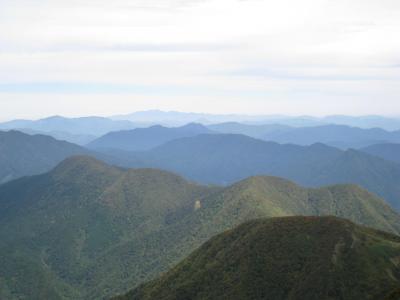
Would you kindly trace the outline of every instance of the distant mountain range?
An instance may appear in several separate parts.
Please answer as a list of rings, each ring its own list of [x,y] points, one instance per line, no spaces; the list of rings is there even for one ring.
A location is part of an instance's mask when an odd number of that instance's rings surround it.
[[[171,267],[212,236],[253,218],[295,215],[334,215],[350,219],[358,223],[396,233],[400,233],[400,216],[389,207],[383,200],[356,186],[350,185],[340,185],[316,189],[306,189],[285,180],[273,177],[252,177],[228,187],[207,187],[191,183],[176,175],[164,171],[148,169],[126,170],[110,166],[90,157],[78,156],[65,160],[49,173],[15,180],[0,186],[0,299],[98,299],[117,294],[157,276]],[[326,248],[341,254],[342,246],[332,247],[343,237],[347,248],[347,235],[340,234],[331,240],[330,232],[335,232],[335,228],[319,231],[332,246]],[[392,235],[369,232],[376,238],[381,237],[383,248],[374,248],[374,244],[369,245],[379,253],[383,253],[378,249],[388,249],[382,239],[393,240]],[[355,231],[356,244],[362,246],[362,237]],[[380,280],[381,273],[379,268],[374,267],[376,279]],[[311,235],[314,246],[320,241],[320,234],[316,239]],[[307,242],[306,237],[292,241]],[[339,256],[337,262],[348,262]],[[347,226],[339,226],[339,233]],[[301,252],[288,249],[292,254]],[[280,230],[278,236],[285,236]],[[396,253],[390,252],[389,258]],[[383,265],[387,269],[386,259]],[[373,259],[382,257],[378,254]]]
[[[150,110],[110,117],[116,120],[128,120],[135,122],[158,124],[169,126],[181,126],[185,124],[194,122],[210,125],[208,124],[231,122],[237,122],[251,124],[278,124],[296,127],[313,126],[317,126],[333,124],[364,128],[380,128],[388,130],[400,130],[400,117],[368,116],[348,116],[336,115],[324,117],[300,116],[268,115],[249,115],[227,114],[186,113],[184,112],[170,111]]]
[[[94,149],[118,149],[128,151],[137,151],[148,150],[154,148],[172,140],[187,137],[195,136],[201,134],[213,133],[211,130],[200,124],[191,123],[181,127],[177,127],[169,128],[158,125],[147,128],[136,128],[138,129],[111,132],[95,140],[88,144],[88,147]]]
[[[386,143],[388,144],[381,144],[371,145],[371,146],[360,149],[360,150],[370,154],[373,155],[380,157],[386,160],[391,161],[398,163],[400,163],[400,144],[392,144]]]
[[[310,145],[316,143],[320,143],[344,149],[353,148],[360,148],[380,143],[400,143],[400,131],[387,131],[379,128],[365,129],[341,125],[329,125],[310,127],[301,127],[299,128],[276,124],[264,125],[251,125],[231,122],[207,126],[213,130],[222,133],[241,134],[260,139],[282,143],[288,143],[300,145]]]
[[[149,110],[147,111],[141,111],[123,115],[111,116],[110,118],[114,120],[128,120],[133,122],[152,123],[158,124],[166,126],[181,126],[190,123],[196,123],[207,124],[227,122],[255,122],[263,120],[266,117],[262,116],[241,115],[235,114],[218,114],[196,113],[173,111]]]
[[[97,138],[98,137],[94,135],[82,134],[75,134],[67,132],[55,131],[41,131],[37,130],[20,128],[16,128],[15,130],[31,135],[39,135],[37,134],[50,136],[58,140],[62,141],[66,141],[82,146],[86,145]]]
[[[127,121],[116,121],[106,118],[98,117],[67,118],[58,116],[56,116],[38,120],[16,120],[0,123],[0,130],[11,130],[9,129],[20,130],[29,133],[44,133],[51,136],[72,142],[84,144],[96,137],[100,136],[112,131],[134,128],[147,125],[148,124],[137,124]]]
[[[186,137],[194,136],[200,134],[213,133],[242,134],[259,139],[281,143],[287,143],[299,145],[311,145],[315,143],[322,143],[343,149],[355,148],[353,149],[361,148],[376,144],[385,143],[400,143],[400,131],[387,131],[379,128],[365,129],[340,125],[328,125],[313,127],[303,127],[297,128],[279,124],[253,125],[232,122],[205,126],[197,123],[192,123],[179,127],[166,127],[158,125],[146,128],[140,128],[129,130],[115,131],[108,133],[101,137],[90,142],[88,145],[91,148],[117,149],[129,151],[140,150],[147,150],[153,148],[171,140]]]
[[[101,136],[107,135],[104,139],[106,144],[114,139],[120,140],[126,132],[116,133],[120,131],[125,131],[157,125],[169,127],[178,127],[193,123],[198,123],[207,126],[209,130],[224,133],[244,134],[256,138],[283,143],[290,143],[302,145],[308,145],[319,142],[345,149],[350,148],[360,148],[379,143],[400,143],[400,119],[390,119],[382,117],[346,117],[334,116],[323,118],[303,117],[267,116],[223,115],[215,115],[177,112],[149,111],[144,111],[125,116],[113,117],[113,119],[101,117],[68,118],[56,116],[38,120],[14,120],[0,124],[0,130],[18,130],[31,134],[44,134],[81,145],[86,145]],[[122,148],[126,150],[126,145]]]
[[[163,300],[170,299],[181,300],[188,299],[195,300],[212,299],[257,300],[269,299],[280,300],[292,299],[296,300],[311,299],[338,299],[357,300],[362,299],[383,300],[397,292],[400,282],[398,259],[400,255],[400,237],[356,225],[346,220],[332,217],[286,217],[278,218],[253,220],[212,238],[175,267],[155,280],[141,286],[123,296],[113,298],[113,300]]]
[[[400,130],[391,132],[379,128],[365,129],[340,125],[326,125],[324,126],[296,128],[282,132],[271,132],[263,136],[263,140],[269,140],[281,143],[290,143],[300,145],[310,145],[314,143],[322,143],[344,149],[351,148],[360,148],[379,143],[400,143]]]
[[[317,186],[341,183],[353,183],[358,184],[383,197],[395,208],[400,209],[400,165],[360,151],[352,150],[344,151],[321,144],[316,144],[309,146],[285,145],[258,140],[242,135],[232,135],[210,134],[174,140],[146,152],[108,152],[108,154],[121,158],[120,165],[126,167],[151,167],[169,170],[196,181],[207,184],[217,184],[226,185],[250,176],[263,174],[284,177],[307,186]]]

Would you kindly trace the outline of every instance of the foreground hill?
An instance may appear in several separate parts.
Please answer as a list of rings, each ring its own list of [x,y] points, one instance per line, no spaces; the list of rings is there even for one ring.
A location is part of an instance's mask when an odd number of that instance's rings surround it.
[[[349,221],[332,217],[288,217],[253,220],[212,238],[169,272],[157,279],[141,286],[125,295],[114,300],[155,300],[172,299],[176,300],[225,299],[251,300],[266,299],[349,299],[383,299],[386,295],[390,296],[400,284],[400,237],[356,225]]]
[[[98,299],[117,294],[155,277],[167,270],[212,236],[253,218],[295,215],[334,215],[350,219],[356,222],[394,233],[400,233],[400,216],[389,207],[383,200],[356,186],[340,185],[317,189],[308,189],[276,177],[252,177],[225,188],[200,186],[168,172],[151,169],[126,170],[110,166],[89,157],[78,156],[65,160],[49,173],[20,179],[0,185],[0,299]]]
[[[371,145],[371,146],[360,149],[360,150],[369,154],[377,156],[389,161],[394,161],[392,162],[400,163],[400,144],[392,144],[389,143],[385,144],[381,144]]]
[[[69,156],[80,154],[88,154],[89,151],[74,144],[57,140],[51,137],[43,135],[29,135],[16,131],[0,132],[0,183],[2,183],[22,176],[38,174],[48,171],[64,159]]]
[[[0,276],[2,285],[0,299],[17,299],[24,297],[31,299],[87,299],[86,292],[113,280],[112,276],[106,272],[99,274],[95,272],[96,264],[109,268],[123,276],[123,269],[119,270],[119,266],[106,264],[102,262],[116,247],[124,245],[128,240],[137,246],[129,249],[133,252],[123,259],[128,259],[127,265],[137,264],[137,277],[144,276],[154,271],[147,266],[149,260],[134,252],[140,249],[143,237],[161,229],[165,225],[165,220],[182,210],[200,195],[207,195],[207,189],[187,182],[178,176],[158,170],[122,170],[107,165],[89,157],[76,157],[67,159],[49,173],[32,177],[26,177],[0,186],[0,251],[1,263]],[[106,282],[90,282],[98,276],[102,277]],[[95,300],[107,293],[102,290]]]
[[[255,139],[242,135],[214,134],[212,135],[203,135],[171,141],[159,147],[143,153],[119,153],[115,156],[127,158],[121,165],[126,166],[143,166],[160,168],[176,172],[190,179],[209,184],[219,184],[226,185],[253,175],[267,174],[287,178],[303,185],[310,186],[321,186],[330,184],[351,183],[357,184],[385,198],[393,207],[400,209],[400,165],[354,150],[344,151],[321,144],[315,144],[310,146],[284,145]]]
[[[127,130],[111,132],[89,143],[87,147],[97,149],[118,149],[128,151],[138,151],[150,149],[175,139],[194,136],[201,134],[212,133],[212,131],[199,124],[192,123],[181,127],[177,127],[169,128],[158,125],[147,128],[139,128],[131,130]]]

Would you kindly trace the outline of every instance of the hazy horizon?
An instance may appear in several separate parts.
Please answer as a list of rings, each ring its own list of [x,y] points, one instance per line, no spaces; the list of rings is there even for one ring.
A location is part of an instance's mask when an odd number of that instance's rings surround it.
[[[382,115],[376,114],[354,115],[338,114],[316,115],[276,114],[251,114],[229,113],[220,113],[222,114],[199,111],[186,111],[168,110],[150,109],[145,110],[131,111],[123,112],[119,114],[107,115],[108,114],[100,115],[93,114],[81,115],[71,115],[55,114],[45,115],[37,117],[15,118],[4,119],[0,118],[0,122],[7,122],[17,120],[30,120],[34,121],[39,120],[57,117],[66,118],[83,118],[96,117],[111,118],[138,113],[148,113],[153,112],[168,113],[191,114],[196,114],[210,116],[219,116],[246,117],[279,119],[280,118],[297,118],[322,119],[332,117],[364,118],[381,118],[396,119],[400,119],[400,115]]]

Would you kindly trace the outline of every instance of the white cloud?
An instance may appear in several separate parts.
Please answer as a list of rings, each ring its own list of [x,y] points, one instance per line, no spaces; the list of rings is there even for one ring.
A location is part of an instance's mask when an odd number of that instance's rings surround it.
[[[177,95],[146,95],[132,92],[132,95],[114,95],[119,98],[144,99],[156,96],[149,108],[169,108],[188,110],[239,112],[292,113],[297,110],[301,113],[319,114],[342,113],[354,114],[367,113],[400,113],[399,90],[397,86],[400,76],[400,2],[392,0],[284,0],[278,1],[256,0],[169,0],[118,0],[114,1],[96,0],[0,0],[0,82],[10,84],[61,82],[132,85],[158,88],[170,85]],[[100,111],[119,110],[114,113],[146,108],[143,101],[136,106],[121,100],[117,108],[109,95],[87,94],[77,97],[84,103],[79,105],[61,92],[56,96],[63,105],[52,107],[36,93],[2,92],[0,83],[0,106],[8,105],[9,109],[1,111],[0,118],[11,118],[17,111],[11,101],[36,103],[30,112],[62,114],[61,107],[68,113],[83,114],[94,101]],[[191,102],[183,101],[179,88]],[[385,104],[375,107],[376,99]]]

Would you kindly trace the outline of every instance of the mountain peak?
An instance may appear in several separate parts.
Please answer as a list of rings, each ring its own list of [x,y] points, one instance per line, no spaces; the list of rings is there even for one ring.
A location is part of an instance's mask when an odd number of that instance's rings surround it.
[[[147,128],[137,128],[130,131],[138,130],[142,130],[144,131],[150,129],[168,129],[168,128],[162,125],[156,124],[157,125],[153,125]]]
[[[58,164],[51,172],[54,175],[58,176],[63,175],[67,175],[69,176],[73,174],[77,175],[85,173],[98,172],[103,172],[108,170],[112,171],[117,169],[117,168],[110,166],[105,163],[90,156],[84,155],[78,155],[72,156],[67,158]]]
[[[318,143],[314,143],[310,145],[311,148],[318,149],[333,149],[334,147],[327,145],[323,143],[317,142]]]
[[[117,149],[129,151],[139,151],[148,150],[154,148],[170,141],[186,137],[196,136],[196,135],[201,134],[214,133],[203,125],[196,123],[190,123],[181,127],[165,127],[161,125],[155,125],[145,128],[138,128],[131,130],[127,130],[111,132],[91,142],[88,146],[94,148],[102,148]]]
[[[53,115],[55,116],[51,116],[41,119],[39,120],[41,121],[52,121],[67,120],[68,118],[58,115]]]
[[[203,129],[209,131],[203,124],[194,122],[190,122],[192,123],[189,123],[185,125],[180,127],[180,128],[185,129]]]

